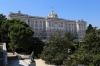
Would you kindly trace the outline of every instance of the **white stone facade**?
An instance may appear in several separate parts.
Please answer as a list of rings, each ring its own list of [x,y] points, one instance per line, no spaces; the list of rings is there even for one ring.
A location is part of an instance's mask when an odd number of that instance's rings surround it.
[[[45,17],[31,16],[26,14],[22,14],[19,10],[18,13],[9,12],[11,13],[8,15],[8,19],[11,19],[16,18],[20,19],[24,21],[28,24],[29,24],[31,28],[32,28],[35,33],[34,32],[34,37],[37,37],[42,39],[46,39],[52,34],[56,33],[57,31],[61,31],[63,33],[68,32],[66,31],[73,33],[73,34],[76,38],[76,39],[80,40],[84,37],[86,29],[86,22],[81,19],[82,20],[70,20],[59,18],[58,19],[58,15],[52,11]]]

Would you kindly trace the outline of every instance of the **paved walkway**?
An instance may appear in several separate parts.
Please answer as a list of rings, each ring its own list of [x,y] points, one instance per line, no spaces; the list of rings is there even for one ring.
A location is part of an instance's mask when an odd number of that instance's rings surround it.
[[[16,59],[8,60],[8,66],[29,66],[30,62],[30,58],[28,57],[31,55],[28,55],[18,54],[22,57],[18,59]],[[53,65],[49,65],[45,64],[45,62],[43,60],[39,59],[35,59],[34,66],[55,66]],[[8,57],[12,57],[17,56],[12,54],[13,53],[7,53],[8,55]],[[22,59],[21,60],[21,58],[22,58]]]
[[[22,60],[17,58],[17,56],[12,54],[13,53],[7,53],[8,59],[8,66],[29,66]]]
[[[51,65],[45,64],[45,62],[43,60],[39,59],[33,59],[35,60],[34,65],[35,66],[53,66],[55,65]],[[20,53],[20,55],[23,59],[23,61],[27,64],[31,63],[30,62],[29,55],[21,55]]]
[[[34,66],[55,66],[53,65],[49,65],[45,64],[45,62],[43,60],[39,59],[35,59],[35,61]],[[29,62],[30,64],[30,59],[25,59],[24,61],[28,64]]]

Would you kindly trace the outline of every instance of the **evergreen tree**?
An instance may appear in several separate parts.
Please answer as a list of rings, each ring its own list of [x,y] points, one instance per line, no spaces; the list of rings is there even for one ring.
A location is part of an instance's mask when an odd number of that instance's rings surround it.
[[[3,40],[3,38],[2,34],[3,36],[2,32],[2,28],[1,27],[3,22],[6,20],[6,16],[2,14],[0,14],[0,42],[4,41]]]
[[[10,39],[10,43],[9,46],[11,46],[14,49],[13,46],[19,46],[19,47],[22,47],[23,49],[27,50],[31,45],[33,41],[33,38],[32,38],[34,32],[32,31],[31,27],[29,27],[30,26],[25,23],[26,23],[20,20],[17,19],[9,20],[14,23],[12,23],[13,25],[9,26],[9,29],[8,30],[9,30],[9,33],[8,35]],[[13,45],[13,46],[10,45]],[[13,44],[14,44],[14,45]],[[17,48],[17,47],[16,48]],[[15,50],[14,51],[15,51]]]
[[[74,53],[70,55],[71,59],[70,63],[71,62],[72,63],[68,66],[74,66],[78,64],[84,64],[86,66],[99,66],[100,64],[100,40],[99,42],[100,38],[100,32],[98,28],[98,30],[94,27],[93,26],[93,30],[88,32],[85,36],[82,41],[84,42],[80,42],[80,46],[78,48]],[[66,60],[65,64],[68,65],[68,62],[70,61]]]
[[[59,65],[63,64],[63,60],[68,57],[68,49],[70,49],[71,45],[71,43],[73,42],[69,41],[69,38],[70,36],[70,38],[74,35],[69,36],[69,37],[68,37],[64,36],[63,38],[61,33],[57,33],[55,34],[50,36],[50,37],[46,43],[45,45],[42,53],[41,56],[42,59],[45,60],[46,63],[55,64],[55,65]],[[70,33],[66,33],[65,35],[66,35]]]
[[[7,20],[3,21],[0,27],[1,27],[1,33],[0,31],[1,35],[1,36],[3,40],[4,41],[8,43],[9,43],[9,47],[14,53],[15,49],[16,49],[20,47],[26,50],[32,45],[34,41],[32,40],[34,40],[33,37],[34,32],[33,31],[31,28],[30,26],[29,28],[29,25],[22,21],[18,19],[14,19],[10,20]]]
[[[93,31],[93,27],[90,23],[86,30],[86,34],[92,32]]]

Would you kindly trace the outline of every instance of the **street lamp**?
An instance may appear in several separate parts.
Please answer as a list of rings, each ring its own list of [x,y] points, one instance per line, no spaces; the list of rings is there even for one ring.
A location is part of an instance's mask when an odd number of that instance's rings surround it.
[[[70,55],[70,49],[68,49],[68,60],[70,60],[69,53]]]
[[[68,49],[68,55],[70,53],[70,49]]]

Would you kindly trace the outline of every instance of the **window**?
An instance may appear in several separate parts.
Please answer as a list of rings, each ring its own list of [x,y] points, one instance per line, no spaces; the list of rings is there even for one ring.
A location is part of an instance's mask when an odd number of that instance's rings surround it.
[[[55,27],[57,27],[57,22],[55,22]]]
[[[29,23],[29,20],[28,21]]]
[[[36,34],[37,36],[37,33]]]
[[[53,28],[53,23],[52,26]]]
[[[28,25],[30,21],[28,19]]]
[[[37,30],[38,26],[39,25],[35,24],[35,30]]]
[[[67,25],[66,23],[66,27],[67,29]]]
[[[80,23],[79,26],[80,28]]]
[[[41,33],[40,34],[41,36]]]
[[[63,27],[63,23],[61,23],[61,27]]]
[[[42,24],[40,20],[40,26],[39,24],[40,30],[42,30]]]
[[[85,30],[85,26],[84,24],[84,28]]]
[[[50,28],[51,24],[49,21],[49,26]]]

